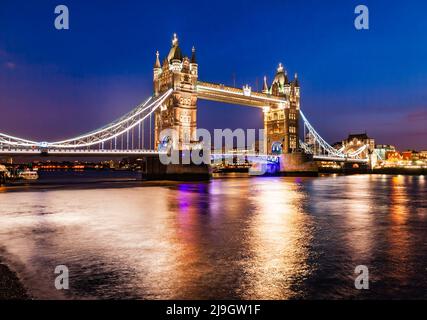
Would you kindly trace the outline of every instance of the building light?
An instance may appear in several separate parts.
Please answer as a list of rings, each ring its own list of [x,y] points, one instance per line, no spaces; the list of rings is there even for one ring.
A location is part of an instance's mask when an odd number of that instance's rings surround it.
[[[244,96],[246,96],[250,97],[251,95],[251,87],[249,85],[245,85],[244,87],[243,85],[243,92]]]

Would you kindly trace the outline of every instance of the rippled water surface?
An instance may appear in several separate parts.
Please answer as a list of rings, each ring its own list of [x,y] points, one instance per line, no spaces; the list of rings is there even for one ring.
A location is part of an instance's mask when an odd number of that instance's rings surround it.
[[[168,183],[156,186],[139,184],[117,188],[102,187],[53,189],[37,188],[21,192],[11,192],[6,188],[0,189],[0,253],[17,271],[24,284],[35,298],[80,298],[202,299],[389,298],[427,298],[427,190],[425,177],[357,175],[310,178],[261,177],[257,178],[235,177],[215,179],[208,183]],[[370,290],[360,291],[354,288],[354,270],[357,265],[367,265],[370,272]],[[56,265],[66,265],[70,270],[70,291],[57,291],[54,286]]]

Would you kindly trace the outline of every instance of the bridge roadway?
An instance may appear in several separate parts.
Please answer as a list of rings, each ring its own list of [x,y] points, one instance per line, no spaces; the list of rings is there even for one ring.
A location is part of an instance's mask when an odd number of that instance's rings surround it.
[[[361,163],[365,164],[369,162],[369,160],[367,159],[363,159],[343,157],[336,157],[324,155],[314,155],[313,158],[313,160],[317,161],[321,161],[340,162],[357,163]]]
[[[0,149],[0,156],[43,156],[66,157],[84,157],[88,156],[91,157],[134,156],[157,156],[161,154],[166,154],[166,152],[161,152],[153,150],[140,149],[126,150],[86,149],[12,149],[6,148],[8,149]],[[233,157],[242,156],[249,158],[258,158],[265,159],[269,161],[277,161],[278,156],[244,152],[242,153],[211,153],[212,158],[218,157],[233,158]]]
[[[41,156],[45,155],[59,157],[72,157],[87,156],[92,157],[130,156],[134,155],[135,156],[139,155],[150,156],[156,156],[160,154],[158,151],[152,150],[136,150],[138,149],[130,150],[110,150],[80,149],[36,149],[12,149],[6,148],[4,149],[0,149],[0,156]]]
[[[0,150],[0,156],[8,157],[25,156],[43,156],[66,157],[116,157],[139,156],[157,156],[162,153],[154,150],[138,149],[128,150],[84,149],[50,149],[46,150],[42,149],[15,149],[4,148]],[[268,155],[242,152],[241,154],[235,153],[213,153],[210,155],[214,158],[219,156],[229,158],[240,156],[244,156],[250,159],[264,159],[269,162],[270,161],[276,162],[278,157],[277,155]],[[328,155],[314,155],[312,160],[319,161],[331,161],[338,162],[361,163],[367,163],[368,159],[347,158],[327,156]]]

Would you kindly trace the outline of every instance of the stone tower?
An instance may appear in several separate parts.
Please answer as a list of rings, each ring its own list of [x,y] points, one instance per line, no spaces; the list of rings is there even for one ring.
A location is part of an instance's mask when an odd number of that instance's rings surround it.
[[[177,36],[174,34],[170,51],[161,64],[158,51],[156,54],[156,60],[153,71],[154,96],[158,96],[172,88],[173,92],[171,96],[160,108],[155,111],[155,149],[160,148],[167,143],[171,143],[174,149],[179,150],[185,150],[189,149],[196,143],[197,113],[197,93],[198,67],[195,49],[193,46],[191,58],[184,56],[181,50]],[[165,129],[174,129],[177,135],[173,137],[161,137],[160,133]]]
[[[263,93],[282,98],[285,98],[286,102],[277,104],[264,108],[264,127],[265,137],[264,145],[266,153],[271,154],[291,153],[296,151],[299,147],[299,141],[298,137],[299,125],[300,91],[299,81],[296,73],[294,80],[289,81],[287,73],[282,64],[279,64],[275,77],[270,88],[269,88],[265,77],[264,80]]]

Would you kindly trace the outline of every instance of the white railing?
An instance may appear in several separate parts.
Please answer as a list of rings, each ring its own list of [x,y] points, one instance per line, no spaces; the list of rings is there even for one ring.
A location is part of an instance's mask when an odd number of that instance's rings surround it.
[[[117,149],[117,138],[123,138],[126,134],[127,149],[134,149],[134,147],[129,148],[129,138],[132,133],[131,141],[134,145],[134,129],[138,128],[138,138],[143,137],[142,126],[143,121],[150,117],[166,100],[171,94],[174,89],[169,89],[168,91],[153,100],[152,98],[139,105],[126,115],[111,123],[101,128],[86,134],[81,135],[76,137],[60,141],[50,142],[39,142],[28,140],[5,134],[0,133],[0,148],[5,147],[24,149],[28,148],[37,149],[46,149],[50,150],[59,149],[76,149],[97,147],[94,152],[99,152],[99,149],[104,149],[106,143],[110,142],[110,149]],[[139,140],[138,147],[141,144]]]

